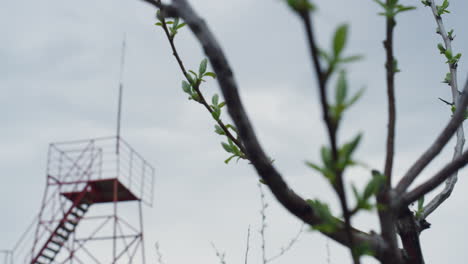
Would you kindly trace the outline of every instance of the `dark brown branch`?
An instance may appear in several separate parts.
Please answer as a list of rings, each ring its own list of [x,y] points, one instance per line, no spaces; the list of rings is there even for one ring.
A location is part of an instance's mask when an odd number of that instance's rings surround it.
[[[395,80],[396,62],[393,51],[393,38],[395,23],[394,17],[387,16],[386,21],[386,39],[384,42],[384,47],[386,51],[386,62],[385,66],[386,70],[387,92],[388,104],[388,132],[386,142],[386,159],[384,169],[384,174],[386,178],[386,182],[382,191],[376,196],[377,202],[388,209],[382,210],[378,210],[378,213],[382,237],[389,245],[390,249],[385,257],[384,264],[389,264],[398,263],[402,261],[397,258],[398,247],[396,233],[396,225],[395,227],[396,218],[392,209],[390,206],[392,197],[390,196],[392,172],[394,153],[395,125],[396,120],[395,99]],[[389,0],[387,0],[387,5],[389,5]]]
[[[173,54],[176,59],[179,66],[187,81],[190,83],[190,81],[187,76],[189,74],[186,69],[175,46],[174,40],[174,36],[170,33],[165,20],[163,17],[162,21],[162,27],[169,41]],[[222,121],[220,118],[215,120],[224,132],[228,138],[234,142],[239,148],[245,154],[245,149],[239,140],[235,137],[234,137],[230,131]],[[200,99],[200,103],[205,106],[205,107],[211,114],[214,110],[212,108],[207,102],[204,96],[199,88],[200,84],[200,81],[197,81],[193,86],[194,90],[196,91]],[[242,157],[241,158],[245,159],[248,157]]]
[[[311,22],[310,14],[307,12],[299,14],[305,26],[306,33],[312,62],[313,62],[313,68],[317,77],[318,84],[319,88],[320,100],[324,122],[325,122],[328,133],[330,143],[333,157],[337,159],[337,146],[336,137],[337,127],[335,122],[333,122],[331,118],[329,105],[327,99],[326,90],[326,86],[328,79],[327,75],[322,69],[320,64],[318,50]]]
[[[333,159],[336,165],[338,163],[337,136],[337,122],[333,121],[330,115],[329,106],[326,93],[326,84],[329,76],[329,72],[324,72],[322,69],[320,64],[318,50],[311,21],[310,13],[307,11],[299,11],[299,14],[304,24],[313,65],[318,81],[323,118],[327,128]],[[341,170],[335,169],[336,179],[336,184],[335,188],[339,198],[345,222],[345,228],[350,244],[350,249],[354,264],[359,264],[360,260],[354,249],[354,245],[355,245],[351,231],[351,215],[348,208],[346,194],[343,179],[343,174]]]
[[[406,258],[405,260],[405,264],[424,264],[424,260],[421,248],[419,237],[419,230],[418,223],[415,218],[412,212],[406,207],[400,215],[399,220],[397,225],[399,233],[405,253]]]
[[[393,165],[394,153],[395,125],[396,121],[395,98],[395,64],[395,60],[393,52],[393,34],[395,25],[395,21],[393,17],[387,17],[386,22],[386,39],[384,42],[384,46],[386,50],[386,66],[387,91],[388,103],[388,132],[386,146],[386,158],[384,172],[387,181],[387,185],[390,189],[391,185],[392,169]]]
[[[400,203],[400,208],[403,208],[416,201],[421,197],[431,191],[441,184],[447,179],[455,172],[462,168],[468,164],[468,151],[465,151],[463,154],[449,163],[441,170],[433,176],[428,180],[403,196]]]
[[[257,139],[239,96],[238,92],[238,88],[231,69],[222,49],[204,21],[199,17],[186,0],[174,0],[173,6],[177,10],[177,14],[185,21],[201,44],[205,53],[209,59],[214,70],[218,77],[218,81],[227,104],[229,112],[235,124],[239,131],[239,134],[245,147],[245,152],[255,168],[259,176],[264,180],[280,203],[291,213],[309,225],[316,225],[323,222],[315,213],[308,203],[291,189],[289,187],[282,177],[272,165],[270,159],[266,156]],[[381,259],[383,253],[386,249],[386,243],[378,236],[370,235],[353,228],[352,231],[354,241],[359,244],[367,244],[374,253],[376,258]],[[348,247],[350,246],[350,241],[343,225],[339,225],[338,230],[330,234],[325,234],[336,241]]]
[[[414,180],[429,163],[437,156],[453,135],[457,129],[462,123],[464,119],[466,109],[468,105],[468,78],[462,93],[459,99],[459,104],[453,116],[449,122],[440,134],[435,141],[429,148],[412,166],[400,181],[396,188],[397,195],[401,195],[407,190],[409,186]]]

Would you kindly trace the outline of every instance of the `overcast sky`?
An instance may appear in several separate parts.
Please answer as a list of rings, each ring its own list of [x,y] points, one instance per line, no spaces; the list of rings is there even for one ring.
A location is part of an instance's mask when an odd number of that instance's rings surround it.
[[[222,162],[228,157],[220,145],[222,138],[213,132],[213,120],[202,106],[188,100],[180,87],[182,77],[161,29],[154,26],[156,10],[139,0],[92,0],[75,1],[49,0],[43,1],[18,0],[4,2],[0,11],[1,33],[0,50],[0,124],[0,169],[2,173],[0,187],[1,235],[0,248],[10,248],[38,212],[45,185],[45,173],[48,143],[53,142],[114,135],[121,42],[125,32],[127,37],[127,52],[124,76],[123,137],[156,167],[155,199],[153,208],[143,208],[148,263],[156,263],[153,244],[158,240],[166,263],[219,263],[211,247],[210,242],[226,253],[226,261],[231,264],[243,262],[247,229],[251,225],[250,263],[260,263],[260,205],[257,176],[250,165],[242,161],[226,165]],[[305,198],[319,198],[330,202],[335,213],[339,214],[336,197],[324,179],[303,165],[305,160],[317,161],[320,146],[327,143],[319,109],[317,89],[310,63],[302,27],[297,18],[280,0],[234,1],[198,0],[191,2],[209,24],[225,50],[238,82],[241,95],[259,138],[268,154],[275,159],[275,165],[292,187]],[[450,110],[436,98],[451,99],[450,90],[441,82],[448,68],[436,47],[440,41],[431,12],[417,1],[401,1],[408,4],[417,4],[418,10],[400,15],[395,35],[396,54],[402,72],[397,75],[397,131],[394,175],[398,179],[433,140],[450,116]],[[383,40],[384,19],[376,14],[380,9],[373,1],[331,1],[318,2],[319,9],[313,18],[321,47],[329,47],[332,34],[338,24],[346,22],[352,26],[347,54],[365,54],[365,60],[349,66],[351,91],[366,87],[366,92],[361,101],[347,113],[339,134],[341,143],[361,132],[365,135],[357,154],[358,159],[377,169],[383,168],[386,119]],[[455,191],[449,201],[428,219],[433,226],[420,236],[427,263],[461,263],[468,258],[465,244],[468,231],[464,225],[468,215],[464,191],[468,186],[463,170]],[[267,192],[267,256],[273,256],[295,235],[300,226],[300,222],[288,214]],[[291,251],[274,262],[279,263],[327,263],[327,239],[317,233],[306,231]],[[467,2],[453,0],[446,21],[447,29],[455,28],[454,50],[463,53],[459,69],[461,87],[467,75],[465,55],[468,51],[468,34],[465,34]],[[176,44],[188,68],[196,69],[204,54],[186,27],[177,37]],[[352,220],[355,225],[365,231],[378,230],[375,214],[361,214]],[[331,263],[350,263],[348,250],[329,241]],[[452,141],[434,164],[424,171],[421,177],[428,177],[452,158]],[[362,186],[371,177],[365,169],[355,169],[346,174],[346,181]],[[201,88],[209,95],[220,92],[215,81],[210,81]],[[364,263],[376,263],[368,257]]]

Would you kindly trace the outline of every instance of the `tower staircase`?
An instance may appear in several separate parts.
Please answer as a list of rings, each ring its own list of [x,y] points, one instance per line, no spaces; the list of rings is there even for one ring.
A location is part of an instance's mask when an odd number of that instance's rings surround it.
[[[82,191],[78,192],[72,201],[73,202],[69,209],[66,212],[42,247],[38,252],[31,262],[31,264],[48,264],[53,263],[54,259],[59,253],[61,249],[68,240],[70,236],[75,230],[80,221],[84,216],[93,202],[89,198],[89,184],[87,184]]]

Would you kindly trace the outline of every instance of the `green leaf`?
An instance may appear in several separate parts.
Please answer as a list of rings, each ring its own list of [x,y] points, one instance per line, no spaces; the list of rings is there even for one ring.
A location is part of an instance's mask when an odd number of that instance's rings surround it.
[[[386,4],[379,0],[372,0],[381,6],[382,8],[386,9],[387,8]]]
[[[319,55],[328,63],[331,64],[333,60],[332,56],[329,55],[325,50],[318,48]]]
[[[313,11],[316,9],[315,5],[314,5],[307,0],[286,0],[286,1],[288,4],[294,11],[302,13],[305,12]]]
[[[198,75],[192,70],[189,70],[189,72],[196,78],[194,79],[198,79]]]
[[[225,126],[229,129],[232,129],[237,135],[238,131],[233,125],[229,124],[228,124]],[[220,105],[223,104],[222,102]]]
[[[373,169],[372,174],[372,178],[368,183],[365,188],[362,198],[365,200],[369,199],[372,195],[376,195],[381,189],[384,186],[385,182],[385,176],[383,175],[379,172]]]
[[[228,164],[231,160],[233,158],[237,156],[235,155],[231,155],[231,156],[223,162],[226,164]]]
[[[182,88],[184,92],[190,95],[192,94],[191,87],[191,85],[187,82],[184,80],[182,82]]]
[[[449,4],[448,0],[444,0],[443,4],[440,6],[436,6],[438,16],[440,16],[445,13],[449,13],[451,12],[447,10],[447,9],[449,5]]]
[[[346,74],[344,70],[341,70],[339,74],[339,75],[336,87],[336,97],[335,95],[336,105],[339,106],[344,105],[347,93],[347,85]]]
[[[425,0],[421,0],[421,2],[425,7],[426,5],[426,7],[431,5],[431,3],[429,1]]]
[[[306,161],[305,164],[310,167],[316,170],[321,173],[323,173],[323,169],[319,166],[311,162]]]
[[[198,93],[194,92],[189,99],[192,99],[193,100],[201,103],[201,101],[200,97]]]
[[[213,95],[212,100],[212,102],[213,106],[217,107],[218,106],[218,102],[219,96],[220,95],[217,94]]]
[[[330,149],[324,146],[322,146],[321,149],[321,157],[324,164],[328,169],[334,170],[334,166],[332,165],[333,163],[332,158],[332,154]]]
[[[452,59],[453,56],[451,51],[449,50],[445,50],[444,54],[445,56],[448,60]]]
[[[455,36],[453,35],[454,31],[452,28],[448,33],[448,36],[450,40],[454,40]]]
[[[221,110],[220,109],[216,109],[211,112],[213,118],[218,121],[221,114]]]
[[[158,26],[162,26],[162,23],[160,22],[155,23],[154,25]]]
[[[359,192],[354,184],[351,185],[354,196],[359,206],[359,203],[360,205],[362,199],[359,193]]]
[[[230,145],[224,142],[221,142],[222,146],[225,150],[226,152],[231,153],[232,153],[232,149]]]
[[[396,73],[401,72],[401,71],[398,67],[398,62],[395,58],[393,61],[393,72]]]
[[[218,106],[220,109],[226,105],[226,103],[225,102],[221,102]]]
[[[231,145],[231,147],[233,151],[233,153],[240,157],[242,154],[242,153],[239,148],[235,145]]]
[[[179,23],[179,18],[177,17],[175,18],[174,19],[174,20],[172,28],[175,33],[176,31],[176,29]]]
[[[186,75],[185,75],[191,85],[195,85],[195,81],[191,75],[187,73]]]
[[[158,9],[156,13],[156,17],[159,21],[163,21],[164,19],[162,15],[160,10]]]
[[[422,196],[418,201],[418,211],[422,212],[424,204],[424,196]]]
[[[345,46],[347,39],[348,29],[348,25],[346,24],[342,24],[344,25],[339,26],[335,32],[333,43],[333,47],[334,55],[335,58],[339,58],[341,53],[343,50]]]
[[[396,10],[395,14],[397,14],[403,12],[410,11],[416,9],[416,7],[412,6],[408,6],[398,5],[396,6]]]
[[[339,60],[339,62],[344,63],[349,63],[358,61],[363,59],[365,57],[362,55],[354,55],[352,56],[346,57],[342,59]]]
[[[362,134],[360,133],[351,141],[345,144],[340,148],[339,153],[339,163],[338,168],[342,170],[347,166],[351,164],[352,158],[351,156],[357,147],[362,137]]]
[[[335,232],[338,225],[338,220],[332,214],[330,210],[328,204],[324,203],[317,199],[316,200],[312,200],[308,199],[307,202],[312,208],[314,210],[314,214],[317,215],[320,220],[321,218],[321,223],[317,225],[312,226],[313,229],[326,233],[331,233]]]
[[[217,124],[215,126],[215,133],[216,133],[220,135],[225,135],[225,131]]]
[[[182,23],[180,24],[176,27],[176,31],[177,30],[187,25],[186,23]]]
[[[345,104],[345,108],[347,108],[351,106],[359,100],[362,96],[365,90],[366,89],[362,88]]]
[[[443,44],[442,43],[438,43],[438,45],[437,46],[440,52],[440,54],[444,54],[446,50]]]
[[[452,80],[451,73],[449,73],[451,72],[447,73],[443,82],[444,83],[450,84]]]
[[[216,74],[212,72],[206,72],[206,74],[205,72],[203,76],[208,76],[214,78],[212,79],[216,79]]]
[[[205,57],[205,60],[204,58],[200,64],[199,69],[199,75],[200,77],[203,76],[206,71],[207,67],[208,60]]]

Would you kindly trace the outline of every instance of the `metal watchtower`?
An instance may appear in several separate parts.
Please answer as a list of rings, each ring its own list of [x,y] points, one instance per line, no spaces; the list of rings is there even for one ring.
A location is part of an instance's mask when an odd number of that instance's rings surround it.
[[[143,236],[142,211],[142,203],[151,206],[153,197],[154,168],[126,142],[118,137],[93,139],[49,144],[46,187],[36,228],[31,252],[24,263],[35,264],[68,263],[145,263]],[[131,214],[132,206],[135,211]]]

